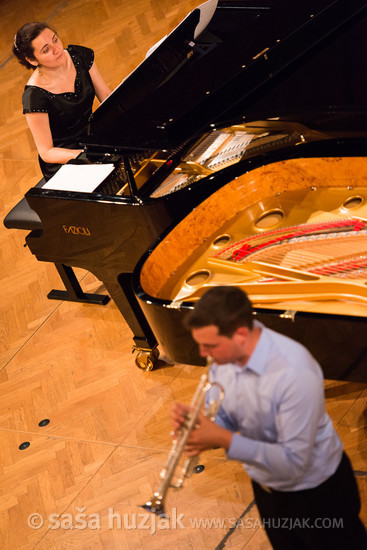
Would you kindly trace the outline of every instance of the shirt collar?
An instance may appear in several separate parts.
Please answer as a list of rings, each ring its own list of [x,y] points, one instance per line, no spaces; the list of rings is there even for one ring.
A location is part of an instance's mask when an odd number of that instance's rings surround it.
[[[263,324],[256,320],[254,322],[254,326],[261,329],[261,332],[255,348],[246,365],[240,368],[245,370],[249,369],[259,375],[263,374],[266,368],[267,364],[267,360],[270,344],[267,333],[267,329]]]
[[[260,322],[254,319],[254,326],[261,329],[261,332],[255,348],[251,356],[245,365],[239,365],[235,363],[228,363],[227,365],[236,372],[240,374],[249,370],[260,376],[264,373],[268,363],[268,358],[270,347],[270,342],[267,327]],[[216,372],[218,368],[218,364],[214,362],[211,368],[212,372]],[[225,365],[220,365],[219,368],[220,368]]]

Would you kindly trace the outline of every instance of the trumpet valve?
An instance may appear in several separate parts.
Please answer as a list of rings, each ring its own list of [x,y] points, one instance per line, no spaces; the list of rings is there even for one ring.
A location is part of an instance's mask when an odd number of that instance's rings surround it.
[[[180,489],[183,485],[183,481],[184,481],[182,477],[180,479],[179,477],[175,483],[171,483],[170,486],[171,487],[176,489]]]

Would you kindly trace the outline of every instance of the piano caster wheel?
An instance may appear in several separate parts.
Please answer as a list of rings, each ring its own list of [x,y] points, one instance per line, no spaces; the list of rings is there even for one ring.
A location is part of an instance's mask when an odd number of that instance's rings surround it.
[[[159,352],[157,348],[152,349],[154,350],[140,350],[136,358],[135,357],[135,362],[138,368],[147,372],[153,370],[155,363],[159,356]]]

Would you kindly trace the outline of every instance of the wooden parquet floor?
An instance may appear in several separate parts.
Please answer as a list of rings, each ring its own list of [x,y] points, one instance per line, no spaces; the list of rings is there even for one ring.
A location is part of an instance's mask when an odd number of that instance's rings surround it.
[[[6,229],[0,225],[0,545],[1,550],[59,549],[98,550],[153,550],[167,546],[179,550],[212,550],[225,547],[235,550],[269,550],[270,546],[259,524],[250,484],[240,464],[226,461],[222,451],[211,451],[202,456],[205,472],[190,479],[183,490],[170,492],[167,499],[170,521],[157,520],[139,507],[151,496],[170,445],[167,410],[173,399],[190,400],[202,371],[200,367],[160,362],[154,371],[145,373],[136,368],[131,351],[131,333],[114,304],[95,306],[46,300],[47,292],[62,285],[53,266],[36,261],[24,244],[25,232]],[[46,20],[56,28],[66,44],[77,42],[95,49],[97,63],[107,82],[114,87],[143,59],[147,50],[175,26],[199,2],[192,0],[33,0],[3,0],[0,4],[0,201],[2,218],[41,177],[34,145],[21,110],[21,93],[29,74],[10,54],[15,31],[27,20]],[[367,525],[367,500],[366,383],[326,381],[327,406],[357,472],[363,503],[362,517]],[[86,292],[103,291],[100,283],[91,274],[76,270]],[[27,450],[18,449],[23,442],[31,443]],[[43,427],[38,425],[44,418],[51,421]],[[235,521],[240,518],[240,525],[233,530]]]

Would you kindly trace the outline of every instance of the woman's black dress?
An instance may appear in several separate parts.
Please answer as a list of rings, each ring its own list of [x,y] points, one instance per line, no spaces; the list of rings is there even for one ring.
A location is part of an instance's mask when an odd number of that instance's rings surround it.
[[[48,112],[50,125],[54,146],[73,149],[79,149],[85,138],[95,96],[95,92],[89,72],[94,60],[94,51],[88,48],[76,45],[69,45],[67,49],[76,68],[75,91],[66,93],[54,94],[38,86],[26,85],[22,96],[23,108],[23,113]],[[62,165],[46,163],[39,157],[40,166],[46,180],[50,179]]]

